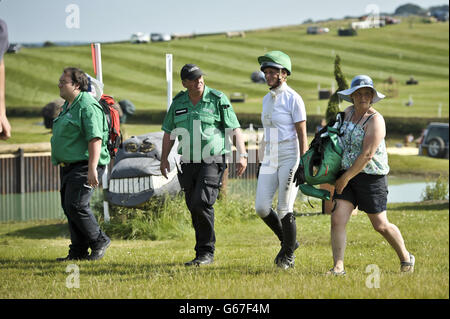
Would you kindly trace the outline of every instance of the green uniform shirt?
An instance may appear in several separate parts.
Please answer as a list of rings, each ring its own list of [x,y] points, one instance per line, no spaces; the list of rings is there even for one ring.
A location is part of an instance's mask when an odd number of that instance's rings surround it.
[[[178,135],[179,144],[178,153],[182,155],[183,159],[198,162],[210,156],[221,155],[230,152],[230,149],[226,149],[225,138],[225,133],[226,129],[232,130],[240,127],[235,113],[226,95],[221,92],[205,86],[203,95],[201,100],[194,107],[190,100],[187,91],[183,91],[176,95],[164,119],[162,129],[165,133]],[[189,136],[185,136],[184,132],[188,132]],[[189,157],[185,152],[189,150]]]
[[[53,164],[58,166],[61,162],[70,163],[89,160],[88,144],[91,139],[96,138],[102,138],[102,144],[98,165],[105,165],[109,163],[110,159],[109,153],[107,149],[108,131],[107,120],[102,108],[96,100],[87,92],[81,92],[75,99],[69,109],[67,109],[68,101],[65,102],[59,115],[53,122],[53,135],[51,139],[51,159]]]

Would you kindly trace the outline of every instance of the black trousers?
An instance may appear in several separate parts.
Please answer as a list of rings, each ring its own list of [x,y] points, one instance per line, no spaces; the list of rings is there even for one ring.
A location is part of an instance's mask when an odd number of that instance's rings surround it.
[[[223,174],[226,168],[226,163],[181,163],[182,172],[178,173],[179,182],[185,193],[185,200],[192,217],[192,222],[195,232],[196,244],[195,246],[196,256],[200,256],[206,254],[214,254],[215,249],[214,210],[213,206],[217,198],[222,181]]]
[[[87,162],[80,162],[65,167],[61,167],[60,171],[61,185],[61,201],[62,207],[67,218],[70,232],[71,242],[69,254],[75,256],[87,256],[88,248],[97,249],[101,247],[109,238],[100,228],[97,221],[90,208],[90,202],[94,189],[87,186],[88,166]],[[104,166],[98,166],[97,171],[100,179],[104,170]]]

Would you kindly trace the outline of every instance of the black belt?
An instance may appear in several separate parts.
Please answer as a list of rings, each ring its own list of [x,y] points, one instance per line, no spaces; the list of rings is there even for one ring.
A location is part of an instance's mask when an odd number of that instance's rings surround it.
[[[88,161],[86,160],[84,161],[80,161],[71,163],[67,163],[63,162],[59,163],[60,166],[64,168],[73,167],[71,166],[87,165],[88,163]]]

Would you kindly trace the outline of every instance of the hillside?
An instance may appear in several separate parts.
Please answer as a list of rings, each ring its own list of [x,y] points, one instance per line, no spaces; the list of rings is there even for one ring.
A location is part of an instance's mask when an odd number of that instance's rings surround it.
[[[388,26],[378,29],[359,30],[356,37],[338,37],[336,27],[348,25],[349,21],[333,21],[321,25],[330,27],[330,33],[319,35],[306,35],[306,25],[246,32],[245,38],[227,38],[223,35],[211,35],[162,43],[136,44],[122,43],[102,44],[103,75],[106,93],[120,99],[130,99],[138,110],[153,109],[165,110],[166,106],[165,53],[172,53],[174,58],[174,95],[182,88],[179,78],[179,71],[184,63],[196,63],[206,72],[206,84],[227,93],[240,92],[247,94],[246,103],[234,103],[237,112],[259,112],[261,100],[267,89],[266,85],[251,83],[250,76],[253,71],[258,70],[257,57],[271,50],[282,50],[292,57],[293,73],[287,82],[304,97],[308,114],[324,114],[328,100],[318,100],[317,87],[330,88],[334,80],[333,71],[335,54],[339,54],[342,61],[342,69],[349,83],[355,74],[368,74],[374,79],[376,87],[382,92],[388,93],[389,85],[381,83],[391,76],[398,82],[391,87],[395,95],[376,106],[384,116],[397,116],[434,117],[438,116],[438,105],[442,103],[442,117],[448,117],[449,109],[449,23],[425,24],[407,17],[401,24]],[[32,107],[39,111],[44,105],[58,96],[57,82],[63,68],[67,66],[78,66],[93,75],[90,46],[24,48],[16,55],[9,54],[5,56],[7,75],[6,103],[9,111],[22,107]],[[419,81],[419,85],[406,86],[405,82],[412,76]],[[411,96],[414,102],[413,107],[404,106]]]

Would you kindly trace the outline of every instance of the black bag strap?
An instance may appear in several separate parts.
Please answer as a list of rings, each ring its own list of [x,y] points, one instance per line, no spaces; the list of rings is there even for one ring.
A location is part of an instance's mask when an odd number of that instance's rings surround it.
[[[375,115],[378,113],[376,112],[372,114],[363,122],[364,123],[360,126],[363,127],[364,127],[367,122]]]

